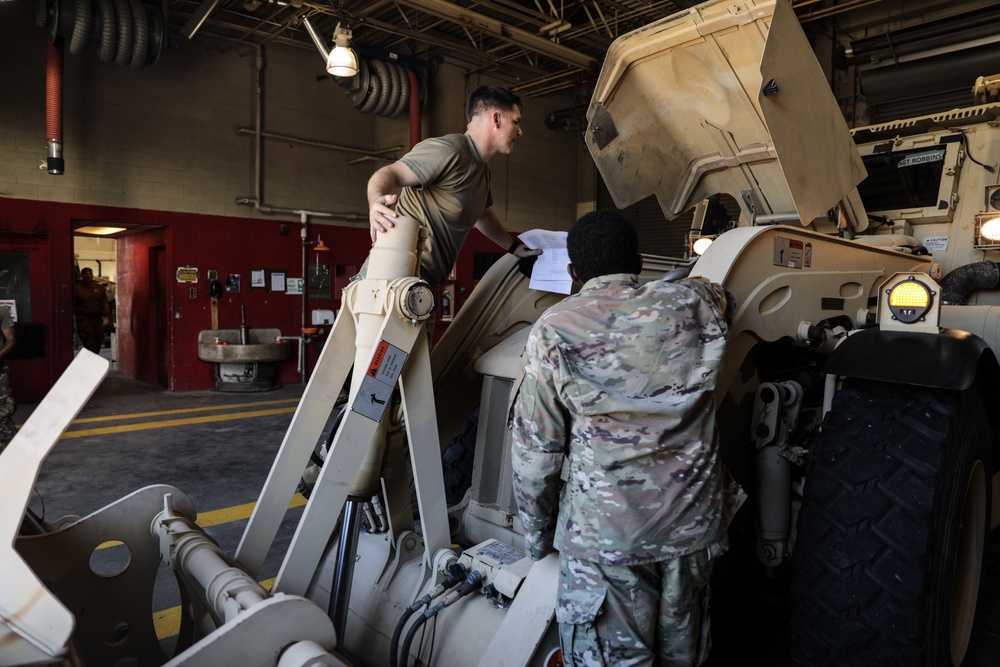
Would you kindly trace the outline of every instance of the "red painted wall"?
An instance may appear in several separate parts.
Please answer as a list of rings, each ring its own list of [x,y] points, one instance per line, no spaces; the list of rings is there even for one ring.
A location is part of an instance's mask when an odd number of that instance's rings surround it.
[[[249,287],[251,267],[285,271],[287,277],[301,277],[301,224],[294,222],[164,212],[0,198],[0,249],[29,251],[33,322],[45,324],[45,357],[10,362],[14,399],[24,402],[38,402],[72,360],[73,221],[79,220],[150,225],[159,228],[119,238],[117,263],[118,367],[123,374],[150,383],[164,383],[172,391],[208,390],[213,385],[211,365],[197,359],[198,331],[211,328],[212,314],[207,275],[214,268],[223,282],[228,274],[241,275],[241,292],[224,294],[218,301],[218,328],[239,328],[242,308],[250,328],[279,328],[284,336],[299,335],[302,297]],[[367,229],[310,224],[310,241],[319,236],[332,249],[319,260],[327,264],[360,267],[371,246]],[[151,289],[151,259],[157,247],[162,247],[167,279],[164,292],[166,377],[157,377],[156,296]],[[472,256],[477,251],[494,253],[502,251],[477,232],[471,234],[457,264],[458,307],[473,289]],[[278,380],[287,384],[301,382],[294,348],[290,359],[278,365]],[[332,288],[330,302],[307,301],[307,321],[313,308],[339,310],[339,289]],[[194,266],[200,271],[198,284],[177,283],[177,267]],[[307,347],[307,367],[312,368],[326,337],[320,337]],[[315,262],[316,253],[310,248],[307,262]],[[439,325],[435,333],[439,337],[445,329]],[[281,234],[281,224],[287,225],[288,233]],[[188,296],[191,288],[196,290],[195,299]]]

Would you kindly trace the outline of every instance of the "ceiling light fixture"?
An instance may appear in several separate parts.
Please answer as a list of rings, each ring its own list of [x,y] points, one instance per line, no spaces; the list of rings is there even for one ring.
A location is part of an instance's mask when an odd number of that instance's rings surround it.
[[[121,232],[126,231],[127,227],[104,225],[86,225],[74,229],[74,233],[78,234],[104,236],[112,235]]]
[[[348,28],[343,28],[339,22],[333,32],[334,47],[329,53],[327,60],[326,71],[330,74],[337,77],[352,77],[358,73],[358,57],[354,50],[350,48],[350,41],[352,37],[352,31]]]

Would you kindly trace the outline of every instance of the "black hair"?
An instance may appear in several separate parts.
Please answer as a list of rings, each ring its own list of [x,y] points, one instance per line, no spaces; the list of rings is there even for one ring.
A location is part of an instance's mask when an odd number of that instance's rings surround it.
[[[92,267],[83,267],[80,271],[81,274],[85,272],[93,272],[91,268]]]
[[[606,210],[587,213],[576,222],[568,234],[567,247],[570,261],[580,281],[585,282],[595,277],[617,273],[628,273],[637,274],[641,268],[636,231],[631,224],[615,211]]]
[[[498,109],[508,112],[513,111],[515,106],[523,110],[523,105],[520,98],[508,89],[496,86],[480,86],[472,92],[469,97],[466,109],[466,123],[471,122],[472,118],[478,114],[493,109]]]

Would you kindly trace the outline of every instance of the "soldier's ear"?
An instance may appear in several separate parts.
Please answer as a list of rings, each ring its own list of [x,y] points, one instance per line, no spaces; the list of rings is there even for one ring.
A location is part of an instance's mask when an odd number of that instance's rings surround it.
[[[567,268],[568,272],[574,282],[581,282],[578,276],[574,266],[572,264],[568,264]]]

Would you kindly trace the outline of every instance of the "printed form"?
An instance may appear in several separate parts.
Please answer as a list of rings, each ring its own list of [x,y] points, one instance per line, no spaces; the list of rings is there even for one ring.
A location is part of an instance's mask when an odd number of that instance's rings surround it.
[[[518,234],[519,240],[530,248],[544,250],[533,265],[529,286],[534,289],[564,294],[571,294],[572,280],[568,272],[569,259],[567,248],[567,232],[534,229],[523,233]]]

